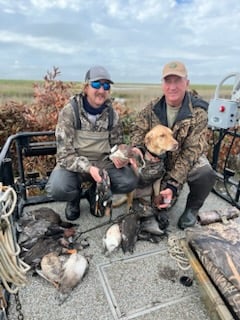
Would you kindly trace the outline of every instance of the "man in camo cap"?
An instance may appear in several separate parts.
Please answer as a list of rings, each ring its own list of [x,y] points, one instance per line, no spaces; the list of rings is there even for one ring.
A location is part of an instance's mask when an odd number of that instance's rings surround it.
[[[94,66],[86,72],[84,86],[82,92],[71,98],[69,103],[61,110],[56,128],[57,153],[56,157],[57,163],[47,183],[46,190],[49,196],[58,201],[67,201],[65,212],[67,220],[74,220],[80,217],[80,200],[82,192],[82,183],[87,181],[92,183],[92,187],[88,189],[85,195],[90,205],[90,212],[96,216],[95,204],[96,206],[96,184],[102,181],[101,169],[106,169],[110,180],[110,187],[112,192],[121,194],[130,192],[136,187],[138,179],[129,165],[125,162],[118,161],[114,164],[107,158],[112,147],[123,143],[123,135],[122,126],[118,114],[112,107],[110,96],[110,89],[113,82],[108,71],[103,66]]]
[[[160,193],[163,198],[161,202],[156,205],[160,210],[171,207],[175,202],[184,183],[187,182],[190,189],[187,199],[185,210],[180,217],[178,223],[179,228],[184,229],[195,224],[197,214],[211,190],[215,182],[216,174],[210,165],[205,155],[207,150],[207,142],[206,137],[208,121],[208,117],[207,113],[208,103],[198,96],[191,94],[188,89],[189,83],[186,66],[180,61],[173,61],[168,63],[163,67],[162,74],[162,86],[163,96],[152,101],[143,109],[137,114],[136,123],[132,126],[131,141],[133,146],[139,146],[141,150],[145,150],[143,143],[145,134],[152,128],[159,124],[165,125],[173,130],[173,136],[178,142],[178,150],[172,152],[168,152],[165,161],[165,167],[166,171],[161,182],[161,189]],[[156,157],[153,157],[153,164],[151,164],[151,178],[153,182],[157,177],[161,169],[160,164]]]

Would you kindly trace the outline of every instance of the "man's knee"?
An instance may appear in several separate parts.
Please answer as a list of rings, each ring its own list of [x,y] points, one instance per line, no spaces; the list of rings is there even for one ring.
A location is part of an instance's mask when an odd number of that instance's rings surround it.
[[[206,185],[204,184],[212,185],[215,183],[216,179],[216,173],[210,165],[206,165],[197,168],[191,172],[190,173],[188,179],[188,181],[191,185],[191,183],[198,182],[198,184],[201,184]]]
[[[209,186],[213,186],[216,180],[216,173],[210,165],[207,165],[199,169],[200,175],[200,180],[202,181],[203,185],[208,184]]]
[[[58,183],[50,177],[49,180],[46,185],[45,189],[47,193],[48,197],[52,198],[57,201],[64,201],[71,200],[67,198],[69,198],[68,191],[66,188],[65,184],[60,184]]]
[[[196,169],[195,173],[190,178],[188,182],[190,189],[189,195],[188,195],[186,207],[198,209],[202,206],[207,196],[208,196],[212,189],[214,185],[216,179],[216,175],[215,171],[211,168],[212,167],[207,165]]]
[[[50,176],[45,188],[47,195],[55,200],[60,201],[69,201],[74,200],[77,196],[79,192],[80,188],[78,188],[78,186],[76,182],[76,177],[75,179],[73,174],[69,174],[60,169],[56,169],[58,170],[54,170]]]

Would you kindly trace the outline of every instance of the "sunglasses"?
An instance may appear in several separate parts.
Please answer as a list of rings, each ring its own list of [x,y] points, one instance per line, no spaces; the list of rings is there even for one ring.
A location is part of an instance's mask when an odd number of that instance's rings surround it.
[[[90,83],[91,87],[95,89],[100,89],[102,86],[105,91],[110,90],[111,86],[110,83],[107,82],[93,81],[91,82]]]

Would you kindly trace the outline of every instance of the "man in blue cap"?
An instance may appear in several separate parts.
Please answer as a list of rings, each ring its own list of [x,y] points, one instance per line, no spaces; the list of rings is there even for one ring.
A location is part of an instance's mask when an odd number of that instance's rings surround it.
[[[56,129],[57,154],[56,157],[57,163],[50,177],[46,187],[47,192],[49,196],[58,201],[67,201],[65,212],[67,220],[74,220],[80,217],[80,201],[82,190],[82,183],[87,181],[93,184],[86,193],[86,197],[90,205],[90,212],[96,216],[95,204],[96,206],[96,184],[102,181],[101,169],[106,169],[110,180],[110,186],[112,193],[121,194],[130,192],[136,188],[138,179],[130,166],[126,163],[118,163],[114,165],[108,158],[108,156],[112,147],[123,143],[123,132],[121,122],[118,114],[112,107],[110,96],[110,92],[112,81],[109,73],[103,66],[94,66],[87,71],[85,77],[85,81],[82,92],[74,96],[66,106],[60,112]]]

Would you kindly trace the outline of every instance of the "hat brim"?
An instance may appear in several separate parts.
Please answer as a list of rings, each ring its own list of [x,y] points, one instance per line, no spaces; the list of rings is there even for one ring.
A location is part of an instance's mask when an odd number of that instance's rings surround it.
[[[187,77],[187,75],[180,72],[169,72],[165,74],[164,73],[163,78],[164,78],[168,76],[173,75],[178,76],[183,78]]]
[[[103,80],[107,80],[109,83],[114,84],[114,83],[111,79],[99,77],[95,77],[95,78],[89,80],[90,82],[94,81]]]

